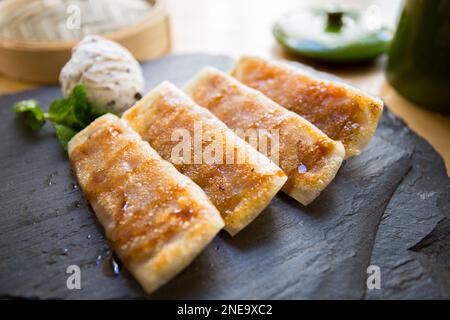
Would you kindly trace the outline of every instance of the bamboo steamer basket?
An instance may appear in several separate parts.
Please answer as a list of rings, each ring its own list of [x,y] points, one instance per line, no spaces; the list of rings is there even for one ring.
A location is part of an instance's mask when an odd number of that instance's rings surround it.
[[[0,38],[0,73],[14,79],[49,84],[57,83],[60,71],[71,55],[71,49],[77,44],[78,40],[57,42],[57,41],[48,42],[28,41],[5,38]],[[159,57],[170,51],[171,46],[169,17],[166,8],[165,0],[147,0],[154,6],[142,20],[135,24],[127,26],[116,31],[101,35],[125,46],[139,61],[143,61]],[[0,11],[4,13],[6,9],[11,11],[32,0],[2,0],[0,4]]]

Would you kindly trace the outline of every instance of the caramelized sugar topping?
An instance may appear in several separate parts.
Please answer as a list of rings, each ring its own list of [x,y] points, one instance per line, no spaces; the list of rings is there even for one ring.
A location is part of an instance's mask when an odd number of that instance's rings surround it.
[[[126,261],[132,257],[134,261],[147,258],[155,253],[165,244],[169,242],[176,236],[190,228],[201,213],[201,206],[192,199],[185,187],[167,177],[162,170],[160,160],[151,158],[143,149],[141,142],[127,135],[122,127],[117,125],[112,125],[95,133],[83,144],[77,147],[71,154],[71,160],[87,199],[93,206],[99,217],[100,221],[104,222],[107,236],[113,242],[114,246],[122,260]]]
[[[234,130],[239,129],[278,129],[280,146],[279,151],[280,166],[288,174],[293,172],[302,173],[311,172],[323,165],[322,161],[334,148],[334,143],[325,137],[320,136],[307,125],[298,120],[298,116],[287,111],[274,103],[264,103],[247,91],[243,91],[236,83],[219,74],[212,74],[197,84],[191,93],[194,101],[210,110],[231,128]],[[268,145],[271,145],[272,134],[267,134]],[[296,170],[302,165],[304,169],[300,171]],[[309,135],[313,136],[313,141]]]
[[[237,206],[244,198],[251,198],[265,187],[272,178],[274,173],[266,174],[257,172],[250,163],[238,163],[229,159],[238,159],[237,146],[229,143],[226,126],[218,127],[216,121],[212,121],[212,117],[192,110],[185,100],[181,101],[173,92],[166,92],[163,94],[159,94],[147,110],[128,114],[127,119],[133,127],[164,159],[171,161],[172,150],[180,141],[175,141],[171,138],[174,131],[178,129],[185,129],[190,133],[190,137],[194,138],[194,123],[201,123],[203,133],[200,137],[201,150],[206,150],[213,142],[222,148],[222,163],[207,164],[202,158],[198,163],[194,163],[195,143],[191,144],[191,163],[174,164],[179,171],[189,177],[202,188],[219,211],[226,223]],[[284,175],[280,169],[279,174]],[[230,158],[230,154],[235,155]]]
[[[297,113],[315,125],[324,132],[332,139],[346,141],[351,140],[352,136],[358,133],[361,113],[361,105],[359,101],[362,97],[349,96],[345,87],[337,86],[331,82],[317,80],[305,75],[298,74],[289,69],[270,64],[262,60],[255,59],[246,61],[242,66],[243,69],[239,71],[239,80],[247,85],[260,91],[281,105],[288,109]]]

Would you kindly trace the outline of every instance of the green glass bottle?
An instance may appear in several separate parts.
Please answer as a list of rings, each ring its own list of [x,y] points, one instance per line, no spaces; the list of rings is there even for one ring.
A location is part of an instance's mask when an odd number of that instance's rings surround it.
[[[387,71],[387,78],[391,85],[401,94],[413,102],[431,110],[450,115],[450,0],[406,0],[399,22],[397,30],[390,47]]]

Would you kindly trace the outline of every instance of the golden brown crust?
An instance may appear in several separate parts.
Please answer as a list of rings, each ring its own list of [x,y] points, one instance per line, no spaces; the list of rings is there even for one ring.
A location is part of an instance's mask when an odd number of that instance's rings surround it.
[[[211,67],[205,68],[186,85],[184,89],[193,99],[197,103],[208,109],[233,130],[262,129],[278,133],[279,147],[279,165],[289,177],[288,182],[284,185],[283,190],[305,205],[313,201],[335,176],[341,164],[345,152],[342,144],[331,139],[310,123],[298,115],[280,106],[259,92],[246,86],[224,73]],[[271,146],[273,134],[267,134],[267,144]]]
[[[236,234],[256,217],[268,204],[285,182],[287,178],[281,169],[238,137],[211,113],[207,110],[193,103],[191,99],[180,90],[168,82],[164,82],[139,101],[136,105],[125,113],[122,117],[165,159],[171,161],[180,172],[188,176],[202,188],[220,212],[225,222],[225,229],[232,235]],[[213,145],[219,146],[223,152],[220,159],[223,163],[209,163],[203,159],[195,161],[194,155],[196,150],[194,142],[189,148],[191,156],[187,161],[178,161],[174,159],[172,153],[179,141],[173,139],[173,134],[176,130],[185,129],[189,134],[190,138],[195,139],[194,129],[195,125],[201,124],[203,134],[199,137],[202,151],[206,150]],[[239,152],[244,152],[248,157],[247,161],[241,163],[237,161]]]
[[[112,115],[106,115],[99,118],[74,137],[69,144],[69,157],[85,196],[90,203],[105,230],[106,235],[119,257],[148,293],[150,293],[166,282],[190,263],[201,250],[207,245],[223,226],[223,221],[218,212],[201,189],[189,179],[181,174],[169,163],[165,161],[122,120]]]
[[[252,57],[242,57],[236,64],[232,72],[233,76],[243,83],[261,92],[282,106],[300,115],[315,125],[331,138],[343,142],[346,152],[346,158],[357,155],[368,145],[375,132],[383,107],[382,101],[346,84],[320,79],[303,70],[281,62],[268,61],[260,58]]]

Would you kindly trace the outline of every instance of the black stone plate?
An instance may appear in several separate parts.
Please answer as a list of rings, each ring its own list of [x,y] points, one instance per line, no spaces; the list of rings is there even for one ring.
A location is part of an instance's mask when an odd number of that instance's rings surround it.
[[[450,298],[450,184],[442,160],[429,144],[415,134],[389,111],[385,110],[375,137],[367,150],[361,155],[345,162],[334,181],[313,204],[305,207],[283,194],[279,194],[257,219],[233,239],[223,231],[192,264],[149,298],[247,298],[335,298],[358,299],[399,298]],[[105,275],[110,248],[101,230],[71,175],[69,163],[49,124],[37,134],[30,134],[10,110],[13,103],[21,99],[36,98],[44,105],[61,96],[59,87],[45,87],[39,89],[0,97],[0,161],[1,165],[0,192],[0,298],[138,298],[147,297],[125,269],[116,277]],[[180,85],[206,64],[227,70],[232,62],[229,57],[194,54],[166,57],[143,65],[148,89],[166,79]],[[70,265],[78,265],[81,270],[81,290],[68,290],[66,268]],[[368,265],[377,265],[381,272],[381,289],[368,290],[366,285]]]

